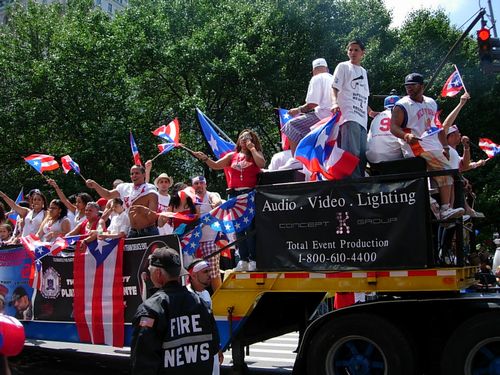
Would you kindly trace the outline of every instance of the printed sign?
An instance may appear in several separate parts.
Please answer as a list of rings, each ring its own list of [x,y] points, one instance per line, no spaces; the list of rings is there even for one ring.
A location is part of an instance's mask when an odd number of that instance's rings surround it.
[[[426,179],[384,183],[337,181],[328,181],[316,183],[304,183],[286,186],[286,192],[282,185],[264,186],[257,189],[256,201],[257,257],[259,270],[322,270],[419,268],[428,265],[429,233],[428,196]]]

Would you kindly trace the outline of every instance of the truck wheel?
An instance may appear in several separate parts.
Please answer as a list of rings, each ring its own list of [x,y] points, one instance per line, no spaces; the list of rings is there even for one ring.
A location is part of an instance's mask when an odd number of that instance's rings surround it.
[[[451,336],[445,346],[442,357],[441,366],[443,375],[468,375],[477,374],[500,375],[500,312],[489,312],[483,314],[477,315],[469,319],[459,326]]]
[[[379,375],[398,374],[413,375],[416,371],[416,362],[414,350],[409,341],[405,338],[400,330],[386,320],[375,315],[365,314],[354,314],[347,316],[335,317],[320,330],[311,342],[307,356],[308,375]]]

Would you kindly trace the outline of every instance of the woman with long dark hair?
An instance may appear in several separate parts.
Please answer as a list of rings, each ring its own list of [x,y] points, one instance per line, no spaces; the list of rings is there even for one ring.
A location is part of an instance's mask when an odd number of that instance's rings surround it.
[[[48,209],[48,214],[45,218],[41,224],[39,229],[37,235],[41,240],[50,242],[54,241],[58,237],[62,237],[67,234],[70,230],[71,225],[69,220],[67,216],[67,208],[60,199],[55,199],[50,202]]]
[[[249,129],[245,129],[239,133],[236,151],[227,154],[217,161],[212,160],[202,152],[195,152],[194,156],[205,163],[212,169],[217,170],[226,169],[226,175],[228,190],[228,197],[233,198],[239,195],[248,193],[254,189],[258,181],[258,175],[265,166],[265,159],[262,152],[262,147],[259,139],[256,133]],[[247,238],[238,243],[239,254],[241,259],[235,269],[239,271],[252,271],[256,269],[255,255],[255,241],[254,236],[247,236],[248,232],[252,231],[255,226],[253,221],[251,225],[244,231],[236,233],[238,239]]]

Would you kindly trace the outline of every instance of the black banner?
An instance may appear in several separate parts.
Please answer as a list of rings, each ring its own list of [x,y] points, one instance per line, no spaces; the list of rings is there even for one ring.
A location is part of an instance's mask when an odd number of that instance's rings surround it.
[[[428,195],[426,178],[408,181],[383,183],[366,182],[332,181],[258,187],[256,195],[257,261],[258,270],[314,270],[383,269],[420,268],[428,265],[428,246],[430,242],[428,230]]]
[[[64,256],[46,256],[41,259],[42,265],[42,274],[41,290],[36,291],[34,299],[34,316],[36,320],[61,321],[73,321],[73,298],[74,294],[73,281],[73,253],[65,253]],[[148,290],[154,286],[149,279],[148,266],[148,257],[157,247],[168,246],[179,251],[179,244],[177,236],[171,235],[167,236],[157,236],[127,239],[124,248],[123,275],[125,314],[125,322],[131,321],[140,303],[149,295]]]

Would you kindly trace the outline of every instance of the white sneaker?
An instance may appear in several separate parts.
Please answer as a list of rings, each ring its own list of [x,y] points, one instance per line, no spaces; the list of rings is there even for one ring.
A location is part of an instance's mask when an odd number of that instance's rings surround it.
[[[469,209],[471,210],[466,210],[466,213],[471,216],[469,217],[476,218],[485,218],[485,215],[481,212],[476,211],[473,209]]]
[[[443,220],[454,218],[462,217],[465,211],[463,208],[449,208],[451,207],[445,208],[441,207],[440,212],[440,219]]]
[[[248,266],[247,272],[248,271],[255,271],[256,269],[256,262],[254,261],[249,261]]]
[[[234,269],[234,271],[248,271],[249,265],[248,261],[246,261],[240,260],[237,265]]]

